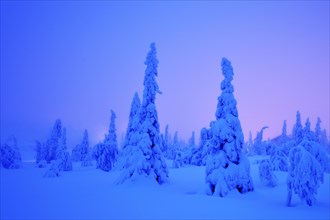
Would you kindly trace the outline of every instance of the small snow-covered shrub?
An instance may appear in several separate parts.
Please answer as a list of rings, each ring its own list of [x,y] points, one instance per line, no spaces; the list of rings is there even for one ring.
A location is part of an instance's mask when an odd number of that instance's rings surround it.
[[[275,148],[273,153],[271,154],[270,158],[270,162],[273,170],[278,171],[288,171],[289,164],[288,163],[288,159],[284,151],[280,150],[282,149]]]
[[[174,158],[173,163],[173,167],[175,168],[179,168],[183,166],[184,164],[184,157],[182,152],[181,151],[177,151]]]
[[[262,160],[260,164],[259,165],[259,177],[261,181],[264,185],[273,187],[277,185],[277,179],[273,172],[271,164],[269,160]]]
[[[38,162],[35,167],[38,168],[45,168],[47,165],[47,161],[46,160],[42,160]]]
[[[198,166],[202,166],[203,163],[202,150],[201,148],[198,148],[196,152],[193,155],[191,160],[191,164],[194,165]]]
[[[314,203],[315,199],[315,195],[321,183],[323,183],[324,174],[322,166],[320,164],[311,153],[306,150],[303,146],[299,145],[299,146],[292,148],[289,155],[290,165],[287,180],[288,195],[287,196],[287,205],[289,206],[291,205],[292,191],[296,194],[310,206]]]
[[[86,156],[81,163],[81,166],[85,167],[92,166],[93,166],[92,158],[92,154],[89,152]]]
[[[231,162],[227,159],[224,151],[221,151],[217,154],[212,156],[208,158],[206,166],[206,175],[207,189],[206,193],[209,195],[214,195],[223,197],[227,195],[230,190],[237,189],[241,193],[245,193],[249,191],[253,191],[254,186],[250,175],[250,166],[248,158],[241,154],[240,164],[236,164]]]
[[[48,177],[52,178],[53,177],[59,177],[60,175],[60,174],[58,166],[59,166],[58,161],[53,161],[55,160],[51,161],[51,163],[50,167],[46,172],[44,175],[44,177],[48,178]]]

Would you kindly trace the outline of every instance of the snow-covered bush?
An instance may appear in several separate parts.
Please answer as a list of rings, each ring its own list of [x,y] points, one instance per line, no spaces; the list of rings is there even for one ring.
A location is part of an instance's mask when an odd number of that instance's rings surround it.
[[[90,151],[89,146],[88,131],[85,129],[84,131],[83,138],[81,143],[77,145],[76,146],[72,151],[71,156],[73,161],[82,161],[84,160],[86,156],[89,152]]]
[[[259,165],[259,176],[260,180],[264,185],[273,187],[277,185],[277,179],[273,171],[270,161],[268,159],[266,160],[262,160],[260,164]]]
[[[36,141],[36,145],[35,149],[36,153],[36,162],[37,166],[40,162],[41,161],[46,161],[46,163],[47,163],[46,159],[48,151],[47,153],[47,150],[46,145],[41,143],[42,142]],[[38,165],[37,167],[39,167]]]
[[[324,172],[330,172],[330,159],[329,154],[327,154],[325,149],[319,144],[313,141],[309,141],[306,139],[305,139],[299,144],[303,147],[310,153],[311,153],[319,163],[321,166]]]
[[[181,151],[177,151],[175,155],[175,157],[173,161],[173,167],[175,168],[179,168],[183,166],[184,166],[184,157],[182,152]]]
[[[85,157],[81,163],[81,167],[82,166],[84,167],[93,166],[93,161],[92,163],[93,157],[92,159],[92,154],[90,151]]]
[[[207,194],[211,195],[224,196],[230,191],[228,190],[237,189],[239,192],[244,193],[253,190],[253,186],[252,179],[250,175],[250,165],[248,160],[242,153],[242,148],[244,143],[244,139],[240,123],[236,106],[237,103],[233,94],[234,89],[231,83],[233,76],[233,69],[229,60],[223,58],[221,63],[222,67],[222,72],[225,78],[221,83],[221,88],[222,92],[218,99],[218,104],[216,114],[216,121],[211,123],[211,137],[209,141],[208,151],[210,154],[208,157],[206,165],[206,176]]]
[[[237,189],[241,193],[245,193],[253,190],[253,183],[250,174],[250,164],[248,158],[243,155],[241,155],[239,164],[236,164],[229,161],[224,151],[219,151],[216,155],[214,154],[210,157],[208,159],[206,166],[206,183],[207,181],[206,193],[209,195],[221,196],[222,197],[227,195],[230,190]]]
[[[311,153],[306,150],[302,145],[297,146],[291,149],[289,155],[290,165],[287,180],[288,195],[287,196],[287,205],[289,206],[291,205],[292,191],[296,194],[310,206],[314,203],[315,199],[315,195],[321,183],[323,183],[324,174],[323,169],[320,164]]]
[[[59,167],[58,161],[52,160],[49,168],[44,175],[44,177],[49,178],[55,177],[59,177],[60,176],[60,172],[58,167]]]
[[[203,163],[202,148],[200,147],[198,148],[197,148],[193,155],[191,159],[191,163],[192,165],[201,166],[203,165]]]
[[[47,165],[47,161],[45,160],[40,160],[36,165],[35,167],[38,168],[45,168]]]
[[[278,171],[288,171],[288,169],[289,165],[287,156],[284,152],[279,146],[275,146],[273,151],[271,155],[270,156],[270,162],[273,170]]]
[[[158,85],[156,81],[158,62],[156,55],[156,48],[154,43],[152,43],[148,54],[145,63],[147,67],[145,71],[143,99],[139,114],[140,126],[137,139],[139,140],[137,145],[131,153],[126,161],[128,161],[118,182],[123,182],[129,179],[135,179],[139,176],[148,177],[155,180],[160,184],[168,181],[168,169],[161,150],[161,141],[159,128],[158,115],[155,102],[156,97],[156,93],[160,93]],[[130,163],[133,159],[135,163]]]
[[[19,149],[17,145],[17,141],[15,136],[10,136],[1,147],[0,152],[0,160],[3,167],[7,169],[16,169],[21,167],[22,159],[21,160],[21,155]]]

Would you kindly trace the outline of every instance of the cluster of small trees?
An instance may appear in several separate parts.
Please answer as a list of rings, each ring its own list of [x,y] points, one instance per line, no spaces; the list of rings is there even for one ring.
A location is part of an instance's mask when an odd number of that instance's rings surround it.
[[[321,130],[321,122],[320,118],[317,118],[315,129],[311,131],[311,124],[309,118],[307,118],[304,126],[302,125],[300,112],[297,110],[296,117],[296,121],[293,127],[291,136],[287,134],[287,128],[286,121],[283,122],[282,133],[281,135],[271,140],[263,141],[263,132],[267,127],[262,128],[257,134],[256,138],[252,141],[251,132],[249,140],[245,145],[245,152],[249,155],[265,155],[269,156],[269,159],[262,161],[259,166],[259,172],[261,181],[267,185],[276,186],[276,178],[273,173],[273,171],[283,171],[288,172],[287,184],[288,190],[287,205],[291,205],[292,192],[295,192],[301,199],[305,200],[308,205],[312,205],[315,200],[315,195],[319,186],[323,181],[323,173],[325,172],[330,173],[330,157],[328,153],[330,150],[330,144],[325,129]]]

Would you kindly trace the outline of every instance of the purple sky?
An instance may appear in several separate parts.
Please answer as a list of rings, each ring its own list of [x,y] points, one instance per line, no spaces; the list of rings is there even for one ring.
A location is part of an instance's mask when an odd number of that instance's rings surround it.
[[[220,65],[221,57],[228,57],[234,68],[234,85],[240,119],[246,141],[250,130],[253,135],[266,124],[270,128],[264,132],[264,138],[273,137],[281,133],[283,119],[287,120],[289,134],[295,120],[296,111],[301,110],[303,124],[309,115],[313,129],[318,115],[322,120],[321,126],[329,130],[329,1],[217,2],[104,2],[55,1],[9,2],[1,1],[1,143],[10,134],[16,134],[19,143],[31,143],[36,139],[45,141],[56,118],[60,118],[67,130],[69,148],[81,141],[83,129],[88,128],[92,144],[101,140],[109,125],[111,108],[117,113],[118,139],[126,129],[131,101],[136,90],[142,96],[142,86],[145,68],[144,61],[152,41],[156,42],[159,62],[159,71],[158,83],[163,94],[156,97],[161,132],[168,123],[172,134],[178,129],[180,138],[187,139],[194,130],[199,137],[200,128],[208,126],[215,117],[217,98],[220,94],[220,83],[223,78]]]

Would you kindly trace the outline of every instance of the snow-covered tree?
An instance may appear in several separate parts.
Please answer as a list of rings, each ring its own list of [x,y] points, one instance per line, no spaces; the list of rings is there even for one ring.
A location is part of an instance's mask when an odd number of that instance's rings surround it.
[[[282,138],[287,138],[287,125],[286,120],[283,121],[282,132],[282,136],[281,134]]]
[[[188,143],[188,147],[196,147],[195,140],[195,132],[192,132],[192,136],[189,138]]]
[[[41,168],[45,167],[47,164],[46,158],[48,153],[47,149],[45,144],[43,144],[39,141],[36,141],[36,145],[35,149],[36,153],[36,167]]]
[[[16,169],[21,167],[22,160],[21,155],[19,149],[17,145],[17,140],[15,136],[13,135],[9,137],[1,147],[0,152],[0,159],[2,167],[3,167],[7,169]]]
[[[113,168],[118,156],[118,146],[117,139],[115,122],[116,116],[115,112],[111,109],[111,118],[110,123],[109,130],[108,134],[105,135],[105,137],[104,141],[100,143],[95,146],[93,152],[93,156],[96,160],[97,164],[97,168],[101,169],[108,172]]]
[[[270,162],[273,170],[278,171],[288,171],[289,164],[288,161],[287,156],[280,146],[275,145],[273,150],[270,156]]]
[[[160,184],[168,181],[168,169],[164,158],[161,151],[161,143],[159,131],[158,113],[157,112],[155,103],[156,93],[160,93],[158,85],[156,81],[158,62],[156,55],[156,48],[154,42],[150,46],[150,50],[146,58],[145,64],[147,65],[145,72],[143,98],[142,105],[139,113],[141,126],[139,130],[140,138],[137,146],[130,156],[130,159],[135,161],[125,168],[119,182],[123,182],[128,179],[132,179],[133,180],[139,176],[147,176],[155,180]]]
[[[169,159],[174,160],[177,150],[181,147],[180,146],[178,132],[177,130],[174,134],[173,140],[171,144],[169,146],[168,144],[167,151],[165,153],[166,158]]]
[[[166,125],[165,130],[163,145],[163,147],[162,152],[166,152],[168,148],[171,143],[171,138],[169,132],[169,125]]]
[[[328,138],[326,129],[323,129],[321,132],[320,139],[320,143],[326,150],[330,155],[330,143]]]
[[[51,132],[51,134],[46,143],[47,154],[45,160],[46,158],[47,163],[50,163],[51,160],[56,160],[57,158],[57,152],[59,145],[60,140],[62,133],[62,124],[60,119],[56,119],[53,128]]]
[[[316,141],[316,138],[314,132],[311,131],[311,124],[309,118],[307,118],[305,124],[305,126],[303,130],[303,139],[306,139],[310,141]]]
[[[218,102],[216,114],[216,121],[211,124],[211,129],[212,135],[210,149],[210,155],[208,158],[206,166],[206,174],[207,194],[212,195],[225,196],[230,190],[235,189],[242,193],[248,192],[253,190],[253,186],[252,179],[250,175],[250,165],[246,156],[241,152],[244,142],[244,138],[241,127],[236,106],[237,103],[233,95],[234,89],[232,83],[234,73],[230,61],[223,57],[221,64],[222,66],[222,72],[225,78],[221,83],[221,88],[222,92],[218,99]]]
[[[330,159],[328,154],[327,154],[325,149],[318,143],[313,141],[309,141],[308,139],[304,139],[300,144],[300,146],[304,147],[305,149],[306,150],[318,161],[322,168],[324,172],[330,172]]]
[[[198,151],[197,147],[195,143],[195,132],[192,132],[192,136],[190,137],[188,141],[188,145],[186,147],[184,151],[184,164],[192,164],[192,159],[197,152]]]
[[[301,122],[301,118],[300,113],[301,112],[297,111],[296,116],[296,121],[293,128],[292,133],[292,137],[295,141],[297,145],[298,144],[302,141],[303,137],[303,128]]]
[[[66,129],[64,128],[63,127],[61,139],[59,145],[57,152],[57,163],[59,171],[71,171],[72,169],[72,164],[71,157],[68,151],[66,141]]]
[[[262,160],[259,165],[259,176],[260,180],[264,185],[273,187],[277,185],[277,179],[273,171],[270,161],[267,159],[263,160]]]
[[[60,176],[60,172],[58,162],[60,161],[56,160],[52,160],[50,166],[47,170],[44,175],[45,178],[49,178],[58,177]]]
[[[133,150],[133,148],[137,146],[139,133],[138,135],[138,133],[140,128],[139,111],[141,106],[141,102],[139,98],[138,93],[135,93],[133,99],[131,103],[131,107],[129,117],[129,121],[127,129],[123,146],[118,156],[118,160],[116,164],[116,169],[121,170],[125,167]]]
[[[139,127],[139,118],[138,116],[141,105],[141,102],[137,92],[134,95],[131,105],[131,109],[130,110],[128,128],[127,126],[126,132],[124,144],[123,149],[127,147],[126,146],[130,144],[131,137],[138,131]]]
[[[72,151],[72,160],[75,161],[83,161],[88,153],[89,153],[90,149],[89,148],[89,144],[88,133],[87,129],[85,129],[83,134],[83,138],[81,143],[77,145],[76,146]]]
[[[324,173],[323,175],[323,170],[320,164],[311,153],[306,150],[304,146],[298,145],[297,147],[293,147],[290,151],[289,157],[290,163],[289,174],[288,172],[287,183],[288,194],[287,197],[287,205],[291,207],[292,191],[296,194],[310,206],[315,202],[315,195],[321,183],[323,183]]]
[[[87,155],[85,157],[81,163],[81,166],[85,167],[92,166],[93,166],[93,162],[92,151],[89,151]]]
[[[257,133],[256,137],[254,141],[253,148],[255,153],[259,155],[262,155],[266,153],[266,147],[264,142],[263,141],[263,131],[268,128],[268,126],[265,126]]]
[[[320,143],[321,133],[322,132],[321,129],[321,121],[320,117],[317,117],[317,121],[315,127],[315,135],[316,141]]]
[[[179,168],[183,166],[184,164],[184,157],[183,153],[179,150],[177,150],[173,161],[173,167],[175,168]]]

